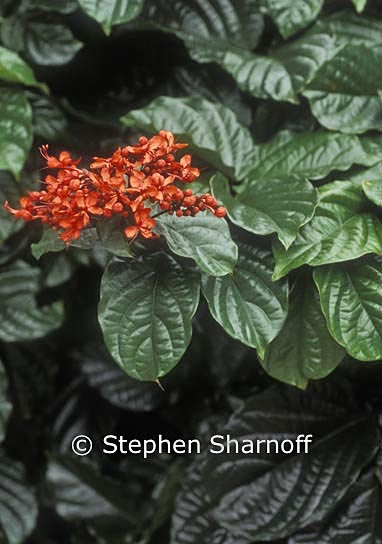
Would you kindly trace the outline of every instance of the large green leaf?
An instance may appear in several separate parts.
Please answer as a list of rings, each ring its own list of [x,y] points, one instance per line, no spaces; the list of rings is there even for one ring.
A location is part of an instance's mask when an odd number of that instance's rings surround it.
[[[141,110],[133,110],[122,118],[122,122],[128,126],[136,126],[143,130],[149,131],[170,130],[177,136],[191,144],[192,146],[202,158],[216,167],[222,169],[229,176],[233,175],[237,178],[241,179],[250,166],[254,145],[249,131],[239,124],[233,112],[223,106],[198,97],[184,98],[159,97]]]
[[[382,208],[382,182],[381,178],[378,173],[377,179],[369,181],[369,177],[363,180],[362,186],[365,194],[369,200],[378,206]]]
[[[309,274],[298,277],[290,296],[289,310],[287,319],[281,331],[266,350],[264,360],[260,361],[268,374],[284,382],[303,388],[307,385],[309,380],[322,378],[328,375],[341,361],[345,354],[344,350],[333,340],[328,331],[324,317],[321,310],[318,294]]]
[[[65,64],[70,61],[82,46],[81,42],[75,39],[70,29],[62,24],[49,22],[39,22],[34,20],[29,22],[25,25],[23,38],[25,51],[30,59],[35,63],[41,65],[60,65]]]
[[[232,271],[237,261],[237,247],[231,237],[228,225],[225,220],[216,217],[208,212],[201,212],[195,217],[178,217],[175,215],[163,215],[157,219],[157,224],[159,232],[165,237],[170,248],[173,252],[183,257],[193,258],[202,271],[213,276],[224,276]]]
[[[38,293],[40,275],[39,270],[24,263],[20,262],[2,269],[0,273],[0,338],[5,341],[28,340],[44,336],[52,330],[60,326],[63,318],[63,306],[59,302],[39,308],[34,297]]]
[[[9,172],[2,170],[0,173],[0,201],[2,205],[7,200],[13,205],[17,204],[24,191],[22,185],[16,182],[14,176]],[[21,228],[24,223],[22,220],[15,220],[13,216],[2,206],[0,206],[0,248],[9,236]]]
[[[10,50],[0,46],[0,80],[34,86],[38,85],[32,70],[21,58],[18,54]]]
[[[224,438],[236,439],[242,448],[246,444],[246,450],[236,453],[234,444],[229,452],[225,451],[219,455],[211,455],[204,464],[202,475],[212,506],[212,515],[219,525],[248,543],[275,540],[288,536],[306,526],[325,519],[340,501],[375,455],[378,447],[376,419],[367,412],[339,415],[341,408],[336,406],[341,397],[340,391],[326,392],[324,388],[304,394],[290,388],[282,390],[271,388],[246,400],[241,407],[218,432]],[[300,434],[311,435],[312,442],[306,452],[304,442],[300,446],[300,454],[298,454],[296,439]],[[281,443],[287,439],[286,446],[290,455],[281,454]],[[251,441],[255,454],[248,454]]]
[[[303,530],[289,540],[288,544],[342,544],[354,544],[361,539],[366,544],[382,544],[382,490],[381,485],[373,470],[369,470],[355,483],[335,510],[331,512],[327,523],[323,523],[321,527]]]
[[[306,180],[260,180],[250,184],[245,191],[234,198],[231,194],[227,181],[221,176],[215,176],[211,182],[213,192],[218,201],[223,203],[231,220],[240,227],[256,234],[265,235],[276,232],[282,244],[287,248],[296,238],[299,228],[312,218],[317,200],[317,193],[313,186]]]
[[[301,229],[295,241],[287,251],[278,243],[274,243],[274,254],[276,262],[274,279],[279,279],[292,270],[306,264],[316,266],[355,259],[369,253],[382,253],[382,227],[378,218],[368,213],[361,213],[363,204],[362,189],[349,182],[338,181],[322,186],[319,190],[319,202],[312,221]]]
[[[180,264],[170,255],[164,254],[144,262],[120,263],[112,263],[105,271],[102,282],[99,309],[99,319],[107,347],[114,358],[128,374],[137,379],[153,381],[169,372],[179,361],[191,340],[192,328],[191,321],[199,302],[199,275]]]
[[[0,535],[1,541],[7,544],[21,544],[33,529],[35,525],[37,517],[38,509],[35,497],[32,491],[25,482],[25,475],[22,465],[5,456],[4,452],[0,452]],[[3,533],[3,538],[1,538],[1,533]]]
[[[44,141],[52,141],[59,140],[65,133],[67,126],[67,121],[65,116],[61,110],[58,107],[51,97],[40,95],[33,93],[28,93],[28,97],[32,107],[33,115],[33,132],[35,136]]]
[[[19,90],[0,87],[0,169],[4,170],[8,170],[18,177],[23,166],[32,143],[32,110],[23,92]]]
[[[273,19],[274,19],[283,37],[287,38],[304,28],[313,21],[314,21],[321,10],[323,4],[323,0],[296,0],[292,3],[288,0],[265,0],[264,3]]]
[[[296,101],[290,76],[282,64],[270,56],[266,57],[252,53],[261,35],[263,28],[263,18],[258,9],[260,5],[254,0],[244,0],[238,3],[231,0],[217,0],[200,3],[195,0],[161,0],[156,2],[148,3],[147,13],[144,18],[163,30],[173,33],[184,41],[193,59],[199,62],[215,62],[219,64],[233,76],[241,89],[261,98],[272,98],[276,100]]]
[[[143,0],[79,0],[79,4],[86,13],[101,24],[106,34],[110,34],[111,30],[113,26],[129,22],[132,19],[139,15],[143,5]]]
[[[314,278],[320,293],[321,306],[326,318],[329,330],[338,343],[342,345],[352,357],[362,360],[373,360],[382,359],[382,295],[381,291],[382,269],[382,261],[378,256],[365,262],[356,263],[352,266],[325,267],[315,270]]]
[[[324,177],[333,170],[346,170],[353,164],[360,164],[369,166],[378,162],[378,158],[372,153],[366,151],[357,136],[338,133],[319,132],[310,134],[297,134],[287,131],[281,131],[271,142],[256,146],[254,155],[250,162],[255,165],[247,174],[247,179],[284,179],[289,176],[294,176],[312,179],[319,179]]]
[[[215,319],[225,330],[230,335],[248,346],[256,348],[260,356],[264,355],[265,347],[279,334],[287,315],[288,302],[287,286],[286,282],[274,283],[272,279],[272,257],[269,252],[252,248],[248,245],[239,244],[239,260],[232,274],[217,278],[206,276],[202,277],[202,288],[212,314]]]
[[[345,47],[333,58],[322,66],[315,76],[304,95],[308,98],[314,115],[322,125],[332,130],[337,130],[347,133],[360,133],[374,129],[382,130],[382,102],[377,92],[382,88],[382,77],[374,68],[382,63],[382,49],[375,51],[364,45],[349,45]]]

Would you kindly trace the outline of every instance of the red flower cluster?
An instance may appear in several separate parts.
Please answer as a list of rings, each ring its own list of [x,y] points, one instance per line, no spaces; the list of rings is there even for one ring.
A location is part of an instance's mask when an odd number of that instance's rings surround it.
[[[12,209],[6,201],[5,208],[16,217],[29,221],[38,219],[61,231],[60,238],[67,243],[79,237],[82,229],[92,224],[99,218],[120,214],[124,221],[124,233],[128,239],[133,239],[140,234],[147,239],[159,236],[154,232],[155,222],[150,204],[158,204],[163,213],[175,214],[179,216],[195,216],[199,211],[208,210],[218,217],[224,217],[227,211],[209,194],[196,197],[190,189],[182,190],[176,184],[192,183],[200,174],[199,169],[191,166],[191,155],[184,155],[177,163],[174,153],[188,145],[183,143],[175,143],[173,133],[163,130],[151,138],[140,137],[138,145],[118,148],[110,158],[95,158],[89,170],[77,168],[81,159],[73,160],[67,151],[63,151],[58,158],[48,155],[48,145],[40,147],[41,155],[46,159],[48,168],[57,170],[56,176],[46,175],[44,190],[30,192],[20,199],[20,209]]]

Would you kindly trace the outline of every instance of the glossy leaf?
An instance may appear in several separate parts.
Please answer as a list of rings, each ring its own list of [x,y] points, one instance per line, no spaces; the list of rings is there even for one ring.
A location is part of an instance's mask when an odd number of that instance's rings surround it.
[[[107,2],[100,0],[78,0],[81,7],[88,15],[98,21],[102,26],[106,34],[110,34],[111,30],[113,26],[129,22],[132,19],[139,15],[143,5],[143,0],[108,0]]]
[[[0,46],[0,80],[1,80],[33,86],[38,85],[32,70],[21,58],[18,54],[10,50]]]
[[[61,303],[57,302],[48,306],[38,307],[35,299],[39,286],[39,270],[21,262],[3,269],[0,274],[0,319],[2,323],[0,331],[0,338],[4,341],[30,340],[44,336],[52,330],[60,326],[63,318],[63,308]]]
[[[345,352],[331,337],[327,328],[324,316],[321,310],[318,293],[309,274],[298,277],[290,296],[288,317],[281,331],[266,350],[264,359],[261,363],[268,374],[279,380],[301,388],[305,388],[309,380],[323,378],[333,371],[343,359]]]
[[[314,21],[323,6],[323,0],[295,0],[292,4],[287,0],[266,0],[265,4],[276,23],[283,37],[287,38],[304,28]]]
[[[179,361],[191,340],[192,329],[191,322],[199,301],[199,278],[195,272],[186,268],[169,255],[164,255],[143,262],[121,263],[112,263],[105,271],[102,282],[99,309],[99,320],[107,347],[118,364],[131,376],[137,379],[154,381],[159,377],[168,373]]]
[[[226,180],[220,176],[215,176],[211,182],[212,189],[215,197],[226,207],[230,219],[238,226],[255,234],[266,235],[276,232],[281,242],[287,249],[295,239],[300,228],[312,218],[317,201],[317,194],[315,188],[306,180],[259,180],[252,183],[248,180],[248,187],[240,195],[232,196]]]
[[[382,544],[382,488],[373,470],[368,470],[351,488],[343,500],[331,514],[328,522],[320,527],[304,530],[290,539],[287,544],[315,544],[319,542],[323,544],[354,544],[361,537],[367,544]]]
[[[67,128],[67,120],[63,113],[56,104],[50,97],[34,94],[30,94],[28,97],[32,107],[33,115],[33,131],[34,135],[44,141],[48,140],[53,141],[58,140],[65,132]]]
[[[288,176],[293,176],[314,179],[319,179],[324,177],[332,171],[337,170],[347,170],[353,164],[361,164],[367,166],[377,163],[379,159],[372,153],[365,151],[358,136],[345,135],[338,133],[318,132],[310,134],[296,134],[286,131],[282,131],[270,142],[256,147],[252,162],[255,166],[247,174],[247,179],[284,179]]]
[[[320,293],[321,306],[326,318],[328,327],[332,335],[346,350],[353,357],[363,361],[382,359],[382,296],[380,287],[382,276],[381,259],[376,257],[347,267],[327,267],[316,270],[314,274],[314,278]]]
[[[333,58],[324,64],[316,74],[308,89],[304,94],[309,100],[313,114],[322,125],[332,130],[338,130],[349,134],[362,133],[373,129],[382,130],[382,102],[377,92],[382,88],[382,79],[375,71],[375,66],[380,64],[382,60],[382,50],[375,51],[366,46],[350,44],[345,47]]]
[[[304,527],[324,519],[341,500],[377,452],[376,420],[367,413],[357,413],[346,416],[336,416],[332,409],[328,414],[328,400],[312,391],[304,396],[299,396],[291,389],[280,391],[272,388],[247,400],[242,406],[218,432],[224,436],[228,434],[244,446],[244,440],[253,441],[276,438],[277,443],[287,437],[294,443],[299,434],[312,434],[313,443],[308,446],[308,454],[304,453],[306,447],[302,443],[299,456],[295,448],[294,453],[287,455],[276,454],[274,441],[268,454],[264,442],[259,454],[253,455],[243,452],[212,455],[204,465],[203,474],[207,491],[213,505],[212,514],[220,526],[248,542],[276,540],[293,534]]]
[[[122,122],[127,126],[136,126],[140,129],[153,132],[163,129],[172,131],[178,138],[189,142],[199,155],[206,161],[218,168],[222,168],[228,175],[233,175],[240,180],[251,165],[251,160],[254,145],[249,130],[240,125],[232,111],[218,104],[197,97],[183,98],[159,97],[142,110],[133,110],[122,118]]]
[[[54,230],[50,227],[44,227],[41,238],[38,242],[31,244],[31,251],[33,256],[38,260],[45,254],[51,252],[57,252],[62,251],[66,249],[66,244],[58,237],[58,232]]]
[[[301,229],[295,241],[287,251],[278,243],[274,243],[274,254],[276,262],[274,278],[279,279],[292,270],[306,264],[315,266],[352,260],[370,253],[382,253],[382,227],[378,218],[369,213],[361,213],[363,204],[361,188],[356,186],[350,182],[342,182],[338,181],[322,186],[319,190],[319,202],[312,221]]]
[[[12,460],[5,456],[4,452],[1,452],[0,457],[0,530],[6,535],[3,541],[9,544],[20,544],[30,533],[34,527],[36,522],[38,509],[35,497],[30,487],[26,484],[24,470],[21,464]]]
[[[237,247],[231,237],[228,225],[224,219],[218,218],[208,212],[202,212],[193,217],[179,217],[167,214],[160,216],[157,220],[157,227],[160,233],[165,237],[170,248],[175,254],[193,259],[202,271],[213,276],[222,276],[231,273],[237,261]]]
[[[19,90],[0,87],[0,169],[8,170],[18,177],[22,169],[32,143],[32,113],[31,108],[23,92]]]
[[[186,46],[194,60],[204,63],[216,62],[233,76],[242,90],[247,91],[256,97],[295,102],[296,100],[290,76],[282,64],[274,58],[257,55],[252,53],[261,35],[263,28],[263,17],[258,11],[258,3],[254,0],[247,0],[237,3],[232,0],[215,0],[212,7],[208,1],[202,4],[195,1],[190,2],[185,0],[162,0],[148,5],[147,12],[144,16],[144,20],[149,20],[151,24],[167,32],[171,32],[184,41]]]
[[[25,50],[32,61],[40,65],[60,65],[68,63],[82,46],[82,43],[75,39],[71,31],[65,26],[61,24],[46,23],[34,21],[27,25],[25,29],[24,44]]]
[[[265,348],[277,335],[280,331],[286,318],[288,305],[287,298],[287,286],[285,282],[273,283],[272,278],[272,257],[267,251],[253,249],[249,245],[239,244],[239,259],[233,273],[219,278],[203,276],[202,281],[202,289],[214,319],[222,326],[229,335],[247,345],[257,349],[260,356],[264,355]]]

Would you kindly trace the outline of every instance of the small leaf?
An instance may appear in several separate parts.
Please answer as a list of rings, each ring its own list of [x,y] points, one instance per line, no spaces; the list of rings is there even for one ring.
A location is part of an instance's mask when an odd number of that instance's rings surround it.
[[[88,15],[98,21],[102,26],[106,34],[110,34],[111,30],[113,26],[126,23],[138,16],[143,6],[143,0],[107,0],[106,2],[101,0],[78,0],[81,7]]]
[[[183,98],[159,97],[142,110],[133,110],[122,118],[122,122],[128,127],[135,126],[147,131],[171,130],[180,140],[187,140],[203,159],[215,167],[224,170],[228,176],[232,175],[241,180],[251,164],[251,158],[254,146],[249,130],[240,125],[232,111],[225,107],[197,97]]]
[[[0,338],[7,342],[22,340],[29,340],[44,336],[52,330],[60,326],[63,318],[63,305],[57,302],[41,308],[37,307],[35,296],[39,288],[39,270],[24,263],[20,262],[3,269],[0,273],[0,320],[2,324],[0,331]]]
[[[306,264],[314,266],[352,260],[370,253],[382,253],[382,227],[378,218],[368,213],[361,213],[363,202],[361,189],[350,182],[337,181],[323,186],[319,189],[319,202],[312,220],[300,230],[295,241],[287,251],[278,243],[274,243],[274,254],[276,262],[274,279],[279,279],[292,270]]]
[[[247,174],[247,178],[252,180],[273,179],[284,179],[288,176],[292,176],[313,179],[319,179],[324,177],[332,171],[337,170],[347,170],[353,164],[361,164],[369,167],[379,161],[372,153],[365,151],[360,139],[356,136],[337,133],[320,132],[309,134],[296,134],[286,131],[281,131],[271,142],[256,146],[254,155],[251,161],[254,165]]]
[[[38,260],[42,257],[41,256],[49,252],[57,252],[66,249],[66,244],[59,237],[58,232],[49,227],[45,226],[43,230],[42,236],[39,242],[31,244],[31,251],[33,256]]]
[[[96,228],[100,243],[106,250],[115,255],[123,257],[132,257],[132,250],[128,240],[125,236],[123,230],[121,223],[121,217],[117,215],[113,218],[102,219],[98,220]]]
[[[344,347],[349,354],[356,359],[365,361],[382,359],[382,294],[380,289],[382,278],[382,262],[378,256],[347,267],[336,266],[320,268],[315,271],[314,279],[319,290],[321,304],[330,332],[337,342]]]
[[[283,37],[287,38],[291,36],[308,25],[315,20],[322,8],[323,4],[323,0],[295,0],[292,4],[287,0],[266,0],[265,5],[268,9],[270,14],[275,21]]]
[[[261,363],[268,374],[284,382],[304,389],[310,379],[317,379],[325,377],[335,369],[344,357],[345,353],[341,347],[334,342],[328,331],[325,320],[321,310],[318,294],[310,275],[299,276],[291,293],[288,316],[286,322],[281,331],[266,350],[264,359]]]
[[[33,116],[33,130],[35,137],[36,137],[44,141],[53,141],[57,140],[63,136],[67,127],[67,120],[62,112],[51,98],[43,95],[33,94],[29,94],[28,97],[32,106]]]
[[[21,90],[0,87],[0,169],[11,171],[18,178],[23,167],[28,153],[32,143],[32,110],[24,94]]]
[[[193,217],[178,217],[174,215],[171,216],[167,214],[160,216],[157,220],[157,227],[160,233],[165,237],[170,248],[174,253],[183,257],[188,257],[193,259],[202,271],[213,276],[224,276],[232,271],[237,261],[237,247],[231,237],[228,225],[224,219],[218,218],[208,212],[202,212]]]
[[[108,349],[119,365],[131,376],[137,379],[154,381],[169,372],[179,361],[191,340],[192,330],[191,321],[198,305],[199,297],[199,279],[197,274],[181,265],[170,255],[164,254],[142,262],[120,263],[112,263],[105,271],[102,282],[99,309],[99,320]]]
[[[24,84],[22,85],[38,86],[38,82],[36,80],[32,70],[21,58],[18,54],[10,50],[0,46],[0,80]]]
[[[34,495],[30,488],[26,485],[24,470],[21,464],[10,459],[5,456],[4,452],[0,452],[0,527],[6,536],[6,544],[20,544],[28,536],[35,526],[37,518],[38,509],[36,500]]]
[[[227,181],[223,177],[215,176],[211,181],[213,193],[217,200],[226,207],[229,217],[237,226],[256,234],[265,235],[276,232],[282,244],[287,248],[295,239],[300,228],[312,218],[317,201],[317,194],[315,189],[308,181],[300,180],[274,180],[256,181],[252,183],[248,180],[246,189],[235,197],[231,195]]]
[[[229,335],[247,345],[257,349],[260,356],[264,355],[265,347],[279,334],[287,315],[288,302],[287,286],[286,282],[274,283],[272,279],[272,256],[266,251],[254,249],[247,245],[239,244],[239,259],[233,273],[219,278],[203,276],[202,281],[202,289],[214,319],[222,326]]]

